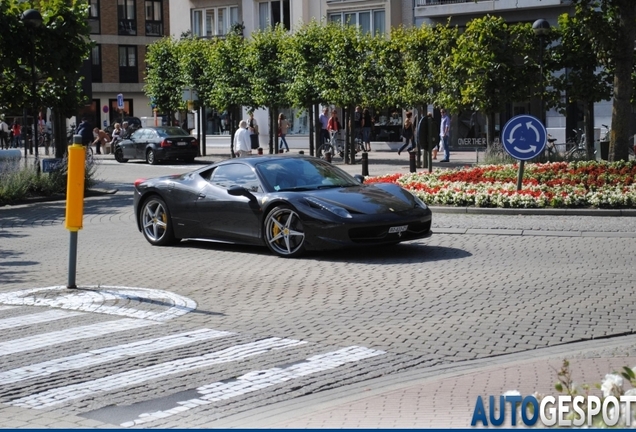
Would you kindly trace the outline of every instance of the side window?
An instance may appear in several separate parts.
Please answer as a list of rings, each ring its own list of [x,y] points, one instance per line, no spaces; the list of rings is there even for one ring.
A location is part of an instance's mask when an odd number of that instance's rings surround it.
[[[228,164],[216,168],[211,176],[210,182],[215,185],[227,189],[234,185],[245,187],[247,189],[252,192],[260,192],[260,184],[252,168],[243,164]]]
[[[145,134],[145,130],[137,130],[132,134],[130,138],[134,140],[140,140],[144,138],[143,135]]]

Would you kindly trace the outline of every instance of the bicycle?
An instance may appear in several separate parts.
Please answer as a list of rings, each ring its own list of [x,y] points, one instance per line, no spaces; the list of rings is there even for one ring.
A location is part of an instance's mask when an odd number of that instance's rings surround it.
[[[338,138],[338,134],[332,134],[331,139],[327,142],[323,144],[318,148],[317,153],[317,157],[325,159],[325,153],[329,152],[331,154],[332,158],[336,155],[343,159],[345,155],[345,140],[341,138]],[[361,138],[356,138],[354,141],[354,158],[361,158],[361,154],[365,152],[363,143]]]

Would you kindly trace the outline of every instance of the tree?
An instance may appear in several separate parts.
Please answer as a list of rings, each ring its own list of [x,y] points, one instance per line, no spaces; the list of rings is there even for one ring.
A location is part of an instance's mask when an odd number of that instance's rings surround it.
[[[290,37],[286,39],[287,43],[283,51],[283,69],[287,75],[288,80],[285,85],[288,99],[294,107],[307,109],[310,113],[315,105],[328,103],[323,92],[322,83],[328,79],[332,69],[329,64],[328,59],[329,44],[324,26],[313,19],[311,22],[302,26]],[[320,143],[320,127],[316,127],[315,143]],[[313,125],[318,123],[317,106],[312,119]],[[312,140],[310,140],[310,154],[313,154]]]
[[[50,107],[54,113],[54,125],[56,145],[56,157],[62,157],[66,146],[64,117],[71,117],[85,102],[79,72],[85,59],[89,57],[91,47],[90,32],[87,21],[88,7],[86,0],[56,0],[24,2],[17,0],[5,0],[0,3],[0,47],[0,75],[2,84],[0,88],[0,106],[10,111],[18,111],[26,106],[30,107],[35,103],[39,107]],[[39,9],[43,19],[42,27],[28,30],[20,19],[22,12],[30,8]],[[31,59],[34,61],[37,81],[36,94],[32,94],[32,80]]]
[[[636,33],[636,3],[632,0],[572,0],[575,7],[575,18],[580,22],[582,37],[589,40],[593,51],[598,57],[599,61],[612,77],[613,88],[611,94],[613,99],[612,122],[609,157],[610,161],[627,160],[630,131],[630,121],[632,109],[631,101],[634,95],[633,75],[634,71],[634,52]]]
[[[146,56],[146,73],[144,90],[147,96],[151,99],[158,110],[168,114],[171,121],[174,113],[185,107],[183,99],[183,91],[186,85],[186,80],[182,69],[181,60],[181,56],[178,42],[169,37],[165,37],[149,45]]]
[[[287,74],[283,69],[283,64],[282,60],[286,38],[291,37],[281,24],[273,28],[269,28],[264,31],[256,32],[253,36],[252,42],[248,45],[247,54],[247,63],[250,73],[249,82],[255,107],[269,107],[270,138],[269,145],[271,153],[278,153],[278,145],[274,149],[275,133],[277,126],[277,114],[279,108],[290,105],[286,92]]]
[[[564,14],[559,17],[559,27],[553,32],[560,43],[553,45],[550,57],[555,64],[555,68],[564,68],[566,72],[552,78],[552,87],[566,94],[568,103],[579,102],[583,105],[585,124],[585,137],[594,137],[593,110],[594,102],[611,99],[612,83],[611,66],[603,61],[603,55],[594,49],[593,34],[588,31],[592,28],[602,29],[605,23],[596,15],[571,16]],[[588,152],[591,156],[594,143],[593,139],[587,138]]]
[[[456,47],[452,50],[452,63],[451,70],[459,75],[454,80],[459,83],[459,101],[453,105],[467,107],[474,111],[480,111],[488,116],[488,143],[494,138],[494,114],[503,111],[506,103],[518,100],[529,100],[541,87],[536,60],[536,39],[529,24],[508,25],[501,17],[486,16],[469,22],[465,30],[458,38]]]

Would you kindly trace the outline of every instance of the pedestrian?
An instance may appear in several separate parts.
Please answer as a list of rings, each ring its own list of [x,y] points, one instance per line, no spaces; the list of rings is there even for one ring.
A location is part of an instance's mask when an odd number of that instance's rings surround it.
[[[8,124],[3,120],[5,119],[0,119],[0,149],[9,149],[9,141],[8,143],[9,129]]]
[[[328,123],[329,121],[329,108],[325,106],[323,109],[322,113],[320,114],[319,118],[321,125],[321,138],[322,144],[328,143],[329,139]]]
[[[106,146],[109,140],[108,134],[104,131],[99,129],[100,128],[94,128],[93,131],[93,136],[94,140],[92,142],[93,145],[95,145],[95,153],[98,154],[102,154],[101,151],[101,146]]]
[[[13,142],[12,147],[17,148],[21,147],[22,143],[22,139],[21,132],[22,134],[21,126],[18,120],[16,118],[12,124],[11,131],[13,135]]]
[[[124,121],[121,125],[122,130],[121,135],[122,139],[128,139],[130,135],[132,132],[131,128],[129,127],[129,123],[126,121]]]
[[[237,157],[245,157],[251,154],[250,132],[248,129],[248,124],[246,120],[241,120],[239,124],[239,128],[236,132],[234,136],[233,151]]]
[[[353,123],[352,128],[354,140],[362,140],[362,134],[363,114],[360,106],[356,106],[353,116]]]
[[[371,145],[370,140],[373,122],[368,108],[363,109],[362,131],[363,139],[363,144],[366,152],[371,152]]]
[[[286,119],[283,113],[280,112],[278,120],[278,135],[280,138],[279,149],[279,153],[282,152],[283,144],[285,147],[287,152],[289,152],[289,147],[285,137],[286,137],[287,131],[289,127],[289,124]]]
[[[249,118],[248,121],[248,129],[250,132],[250,137],[251,149],[254,150],[260,148],[259,138],[259,134],[258,123],[254,117],[254,113],[250,110],[248,113]]]
[[[338,133],[341,129],[341,127],[336,110],[331,111],[331,116],[329,119],[327,128],[329,133],[330,139],[335,145],[334,138]]]
[[[76,133],[82,136],[82,145],[88,146],[92,143],[94,139],[93,134],[93,129],[87,118],[83,116],[81,123],[77,126]]]
[[[408,111],[405,116],[406,116],[403,127],[402,135],[405,140],[405,142],[398,151],[398,156],[406,148],[409,152],[413,149],[414,143],[414,126],[412,118],[412,112]]]
[[[445,109],[440,109],[441,118],[440,127],[440,146],[444,153],[444,158],[439,162],[449,162],[450,153],[449,144],[450,119],[447,114]]]
[[[114,153],[115,146],[119,141],[123,140],[123,130],[121,127],[120,123],[116,122],[113,126],[113,130],[111,136],[111,140],[107,148],[109,148],[110,152],[110,153]],[[109,151],[105,151],[106,154]]]

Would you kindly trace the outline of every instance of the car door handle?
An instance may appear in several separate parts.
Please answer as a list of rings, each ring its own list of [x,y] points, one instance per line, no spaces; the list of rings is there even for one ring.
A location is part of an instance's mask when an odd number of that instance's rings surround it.
[[[198,199],[203,199],[207,196],[205,194],[201,193],[198,195]]]

